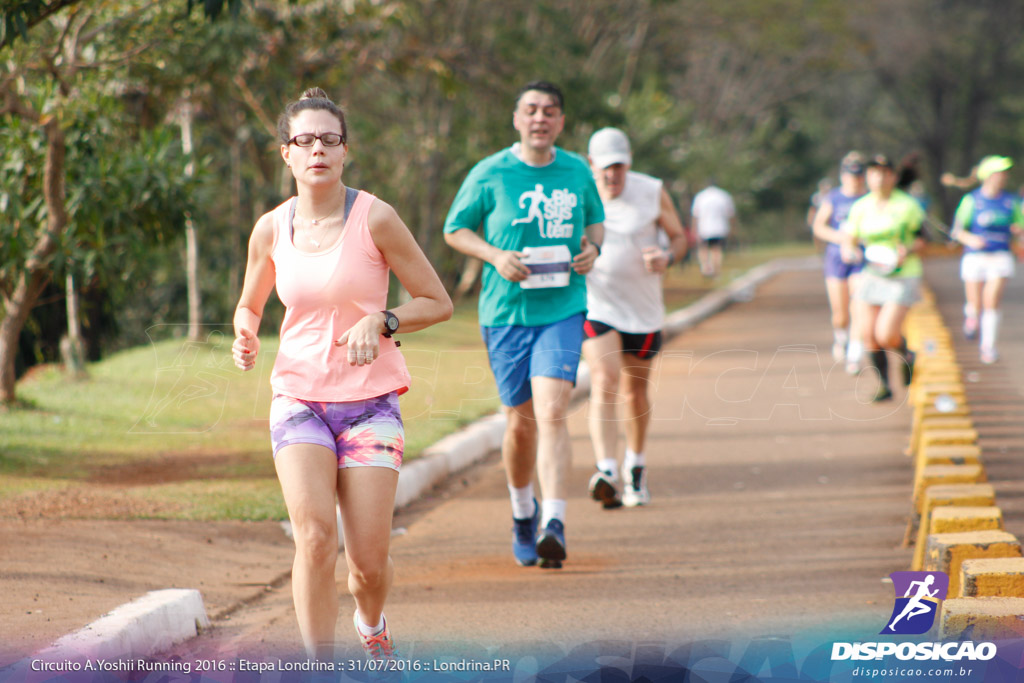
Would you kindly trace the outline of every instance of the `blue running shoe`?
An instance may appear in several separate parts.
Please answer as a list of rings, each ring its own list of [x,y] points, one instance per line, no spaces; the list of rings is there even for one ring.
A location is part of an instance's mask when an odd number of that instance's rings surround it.
[[[538,559],[536,544],[537,529],[539,524],[540,512],[536,499],[534,499],[534,513],[532,517],[523,519],[513,518],[513,553],[517,563],[521,566],[532,566],[536,564]]]
[[[563,523],[557,519],[551,519],[545,527],[541,536],[536,543],[536,553],[540,560],[540,568],[561,568],[563,562],[567,557]]]

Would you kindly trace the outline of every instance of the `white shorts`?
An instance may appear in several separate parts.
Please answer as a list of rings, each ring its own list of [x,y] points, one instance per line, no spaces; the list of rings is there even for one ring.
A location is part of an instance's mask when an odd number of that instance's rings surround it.
[[[962,257],[961,270],[961,279],[968,282],[986,281],[998,278],[1009,278],[1015,275],[1015,262],[1014,255],[1008,251],[996,251],[994,252],[973,252],[967,253]]]
[[[874,305],[881,306],[891,302],[903,306],[910,307],[920,299],[920,277],[901,278],[897,277],[886,277],[866,270],[861,273],[853,295],[855,299]]]

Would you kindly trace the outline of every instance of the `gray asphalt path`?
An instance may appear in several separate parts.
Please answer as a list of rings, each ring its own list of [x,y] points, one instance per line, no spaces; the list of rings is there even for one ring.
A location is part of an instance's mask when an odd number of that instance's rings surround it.
[[[658,360],[653,387],[655,403],[648,454],[652,505],[641,509],[602,510],[587,497],[586,485],[593,468],[584,401],[570,418],[574,464],[567,522],[568,559],[561,571],[516,567],[510,553],[510,514],[502,469],[496,457],[464,474],[444,490],[398,516],[392,554],[399,573],[386,611],[396,637],[406,654],[439,648],[480,654],[502,648],[562,648],[604,639],[685,644],[699,639],[842,634],[871,639],[882,627],[892,608],[892,587],[883,580],[890,572],[909,568],[911,550],[899,547],[910,505],[912,467],[903,453],[912,415],[902,390],[884,407],[867,402],[876,385],[869,372],[853,379],[831,360],[829,316],[821,274],[813,271],[785,273],[763,286],[752,301],[735,305],[670,343]],[[241,652],[296,652],[301,648],[287,584],[188,645],[181,655],[230,657]],[[351,597],[342,595],[339,641],[353,647]],[[1022,366],[1007,347],[1006,365]]]

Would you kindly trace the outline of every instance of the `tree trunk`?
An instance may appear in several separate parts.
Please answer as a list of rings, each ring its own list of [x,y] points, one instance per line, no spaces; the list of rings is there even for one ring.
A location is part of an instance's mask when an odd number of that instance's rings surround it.
[[[74,275],[69,270],[65,280],[67,323],[67,335],[61,340],[60,347],[66,373],[74,379],[82,379],[86,377],[85,358],[81,332],[79,297]]]
[[[193,220],[187,216],[185,229],[186,233],[186,268],[189,323],[188,328],[188,340],[193,341],[199,341],[201,337],[201,300],[199,288],[198,265],[199,258],[197,232]]]
[[[0,325],[0,403],[9,405],[15,402],[16,369],[15,364],[20,334],[31,311],[52,273],[52,257],[57,248],[57,238],[67,227],[68,219],[65,204],[64,171],[65,159],[65,140],[57,118],[53,115],[45,121],[44,126],[47,142],[43,179],[43,194],[48,213],[47,222],[41,231],[10,296],[4,299],[4,317]]]
[[[234,222],[241,224],[244,220],[244,210],[242,198],[243,191],[242,170],[242,143],[236,137],[231,146],[231,177],[232,199],[232,211]],[[241,278],[246,266],[245,255],[238,240],[233,238],[229,243],[230,263],[227,287],[229,301],[237,302],[240,296],[241,284]]]
[[[648,2],[640,2],[639,13],[643,17],[637,24],[629,45],[622,76],[618,90],[620,101],[624,105],[632,89],[640,56],[642,52],[649,26]]]
[[[192,218],[189,214],[186,218],[186,270],[188,309],[188,340],[193,341],[199,341],[201,336],[201,322],[202,316],[198,269],[199,252],[197,232]],[[185,170],[186,177],[192,177],[194,172],[192,128],[193,114],[192,104],[187,98],[182,105],[180,120],[183,152],[188,160]]]

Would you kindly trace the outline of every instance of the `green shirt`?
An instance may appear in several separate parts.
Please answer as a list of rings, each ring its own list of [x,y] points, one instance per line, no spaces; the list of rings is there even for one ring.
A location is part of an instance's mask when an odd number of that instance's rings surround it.
[[[460,229],[483,230],[482,239],[501,250],[521,251],[526,247],[565,245],[573,258],[581,251],[581,241],[586,227],[604,220],[603,206],[588,165],[583,157],[554,147],[555,159],[544,167],[533,167],[523,162],[508,148],[482,160],[471,170],[457,194],[446,219],[444,230],[448,234]],[[562,287],[527,289],[502,277],[491,264],[485,262],[482,275],[482,290],[479,301],[479,321],[481,326],[540,326],[563,320],[586,310],[586,292],[585,277],[570,270],[569,285]]]
[[[881,245],[896,250],[900,244],[910,250],[919,233],[924,216],[924,212],[917,200],[901,190],[893,190],[888,201],[880,210],[877,203],[879,195],[870,192],[852,205],[846,228],[867,247],[874,245]],[[920,257],[915,253],[909,252],[900,268],[891,276],[900,278],[921,277],[923,270]]]

